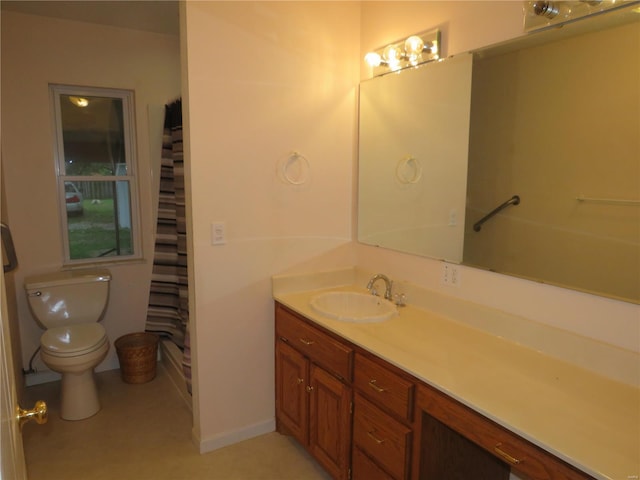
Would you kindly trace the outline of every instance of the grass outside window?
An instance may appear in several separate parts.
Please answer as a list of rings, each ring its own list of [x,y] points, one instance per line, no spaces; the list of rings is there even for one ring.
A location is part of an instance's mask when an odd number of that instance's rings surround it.
[[[117,255],[119,246],[120,255],[133,254],[130,228],[116,228],[117,219],[115,214],[113,199],[97,200],[83,200],[83,213],[79,215],[68,215],[67,219],[69,240],[70,255],[71,259],[94,258],[113,256]]]

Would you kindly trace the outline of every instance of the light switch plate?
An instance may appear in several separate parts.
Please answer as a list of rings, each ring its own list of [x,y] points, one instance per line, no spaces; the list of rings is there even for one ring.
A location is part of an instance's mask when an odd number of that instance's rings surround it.
[[[226,227],[225,222],[215,222],[211,224],[211,242],[213,246],[222,245],[226,244]]]

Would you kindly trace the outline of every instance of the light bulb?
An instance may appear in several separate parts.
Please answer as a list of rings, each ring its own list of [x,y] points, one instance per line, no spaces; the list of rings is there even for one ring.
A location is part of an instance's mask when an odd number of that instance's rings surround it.
[[[401,60],[404,55],[404,53],[401,49],[394,45],[389,45],[384,49],[383,54],[384,59],[390,64],[397,63]]]
[[[73,104],[79,107],[87,107],[89,103],[89,100],[85,98],[81,97],[69,96],[69,101]]]
[[[374,52],[368,52],[365,56],[364,58],[367,63],[370,67],[376,67],[380,66],[382,62],[382,58],[378,53]]]
[[[401,61],[397,60],[396,61],[390,62],[387,65],[390,70],[394,72],[400,70],[402,67]]]
[[[410,65],[415,66],[416,66],[422,62],[422,56],[421,54],[417,54],[411,53],[408,58]]]
[[[419,55],[423,51],[424,45],[424,41],[418,36],[414,35],[407,38],[404,45],[405,50],[410,57],[414,55]]]

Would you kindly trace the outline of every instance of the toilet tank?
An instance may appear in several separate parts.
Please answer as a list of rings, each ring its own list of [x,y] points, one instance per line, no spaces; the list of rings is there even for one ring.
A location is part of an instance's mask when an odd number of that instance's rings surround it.
[[[91,269],[74,270],[50,273],[26,277],[24,285],[30,308],[37,322],[45,329],[74,324],[98,322],[102,317],[107,305],[111,275],[107,269],[95,268]]]

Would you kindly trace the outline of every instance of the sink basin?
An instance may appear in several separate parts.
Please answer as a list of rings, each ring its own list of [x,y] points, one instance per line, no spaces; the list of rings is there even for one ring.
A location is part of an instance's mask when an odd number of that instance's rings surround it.
[[[312,309],[319,313],[341,321],[366,323],[371,322],[379,322],[390,319],[398,313],[395,305],[391,302],[387,300],[373,295],[354,292],[326,292],[315,296],[311,298],[310,303]]]

